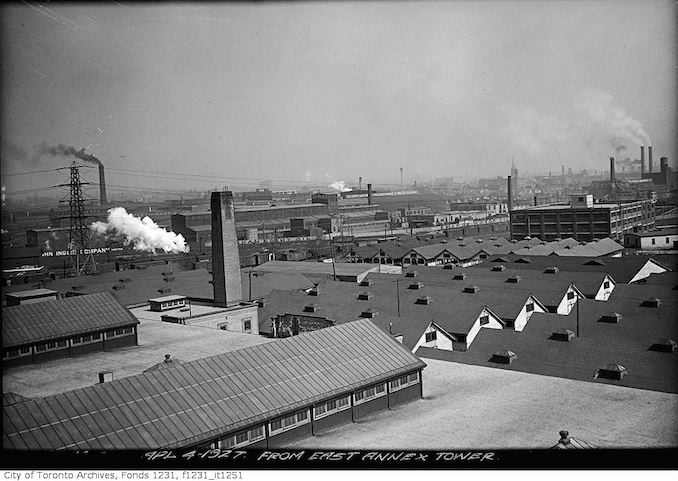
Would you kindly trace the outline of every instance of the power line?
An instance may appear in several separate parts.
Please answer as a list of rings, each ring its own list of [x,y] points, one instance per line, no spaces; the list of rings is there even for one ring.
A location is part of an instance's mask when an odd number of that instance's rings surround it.
[[[3,173],[1,177],[9,177],[23,175],[27,175],[40,173],[55,172],[57,171],[66,169],[68,167],[64,167],[60,168],[50,169],[31,171],[21,172],[10,173],[8,174]]]

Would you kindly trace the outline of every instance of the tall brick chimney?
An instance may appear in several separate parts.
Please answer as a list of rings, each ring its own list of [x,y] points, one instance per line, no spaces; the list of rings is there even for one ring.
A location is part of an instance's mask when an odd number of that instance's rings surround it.
[[[653,172],[653,165],[652,150],[652,146],[648,146],[648,172],[651,173]]]
[[[641,162],[641,179],[645,171],[645,148],[644,146],[640,146],[640,150],[641,156],[640,160]]]
[[[372,185],[373,184],[369,183],[367,185],[367,193],[368,205],[372,205]]]
[[[106,186],[105,179],[104,168],[103,164],[99,163],[98,167],[99,175],[99,179],[100,201],[100,205],[107,205]]]
[[[237,305],[242,299],[242,291],[238,247],[236,233],[233,200],[233,195],[231,191],[212,192],[211,197],[212,262],[214,304],[219,307]]]
[[[614,157],[610,157],[609,162],[610,160],[610,182],[613,183],[615,182],[615,161]]]

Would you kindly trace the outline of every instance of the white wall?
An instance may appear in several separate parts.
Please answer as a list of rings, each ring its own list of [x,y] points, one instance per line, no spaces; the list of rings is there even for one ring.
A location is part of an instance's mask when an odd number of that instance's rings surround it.
[[[668,270],[660,266],[654,262],[650,258],[646,263],[636,274],[628,283],[632,283],[645,278],[654,273],[662,273]]]
[[[412,350],[413,353],[421,346],[453,351],[453,341],[448,336],[446,332],[432,322],[426,329]],[[426,333],[433,332],[435,331],[437,339],[426,343]]]
[[[533,313],[538,312],[542,313],[547,311],[542,309],[533,296],[529,296],[515,320],[514,329],[516,331],[522,331]],[[528,313],[526,309],[527,303],[534,302],[534,310]]]
[[[658,235],[650,237],[640,237],[641,250],[656,250],[673,249],[673,242],[678,240],[678,235]],[[652,240],[656,241],[652,244]],[[668,242],[665,241],[668,237]]]
[[[186,324],[217,329],[222,329],[235,332],[245,332],[244,327],[244,321],[249,319],[251,328],[249,333],[254,334],[258,334],[258,310],[256,305],[244,307],[237,309],[220,311],[216,313],[204,316],[189,318],[186,319]]]
[[[472,327],[469,331],[467,335],[467,348],[469,347],[474,339],[481,329],[502,329],[504,328],[503,324],[499,320],[499,319],[486,309],[482,309],[484,310],[480,313]],[[489,319],[489,323],[482,326],[480,324],[480,318],[485,315],[488,315]]]
[[[562,315],[568,315],[572,309],[575,305],[579,296],[571,284],[567,291],[561,300],[561,301],[557,307],[556,313]],[[574,293],[574,298],[567,300],[568,293]]]
[[[611,277],[606,276],[599,288],[599,289],[594,298],[596,300],[607,301],[615,287],[615,284]],[[605,283],[608,282],[610,287],[605,288]]]

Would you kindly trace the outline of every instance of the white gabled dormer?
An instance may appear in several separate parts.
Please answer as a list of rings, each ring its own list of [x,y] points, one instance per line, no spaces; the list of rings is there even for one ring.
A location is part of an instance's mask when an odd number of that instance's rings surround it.
[[[616,283],[612,277],[608,275],[606,275],[597,292],[594,298],[596,300],[603,301],[607,301],[615,287]]]
[[[634,276],[629,282],[629,284],[636,282],[640,280],[648,277],[652,274],[662,273],[667,272],[667,269],[660,265],[652,259],[649,259]]]
[[[441,327],[437,325],[434,321],[431,321],[419,340],[417,342],[412,350],[414,353],[420,346],[453,351],[453,343],[455,339]]]
[[[478,316],[468,333],[466,339],[466,347],[470,346],[472,342],[481,329],[504,329],[505,324],[500,317],[496,315],[488,308],[484,308]]]
[[[514,331],[522,331],[533,313],[538,312],[543,313],[548,312],[547,308],[531,294],[529,296],[515,320],[514,327]]]
[[[575,285],[571,283],[556,309],[556,313],[562,315],[568,315],[576,304],[578,299],[582,299],[586,297],[574,286]]]

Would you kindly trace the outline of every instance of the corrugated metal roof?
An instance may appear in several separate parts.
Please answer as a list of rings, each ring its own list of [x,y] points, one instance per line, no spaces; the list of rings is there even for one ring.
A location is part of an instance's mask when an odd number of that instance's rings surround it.
[[[413,370],[425,367],[424,363],[369,320],[362,320],[186,363],[171,369],[158,370],[15,405],[4,407],[3,448],[8,449],[152,449],[161,447],[174,448],[196,444],[330,397]]]
[[[2,319],[3,348],[11,347],[53,339],[67,337],[89,332],[139,324],[138,320],[109,293],[98,293],[94,294],[73,297],[57,300],[51,300],[38,303],[2,308]]]

